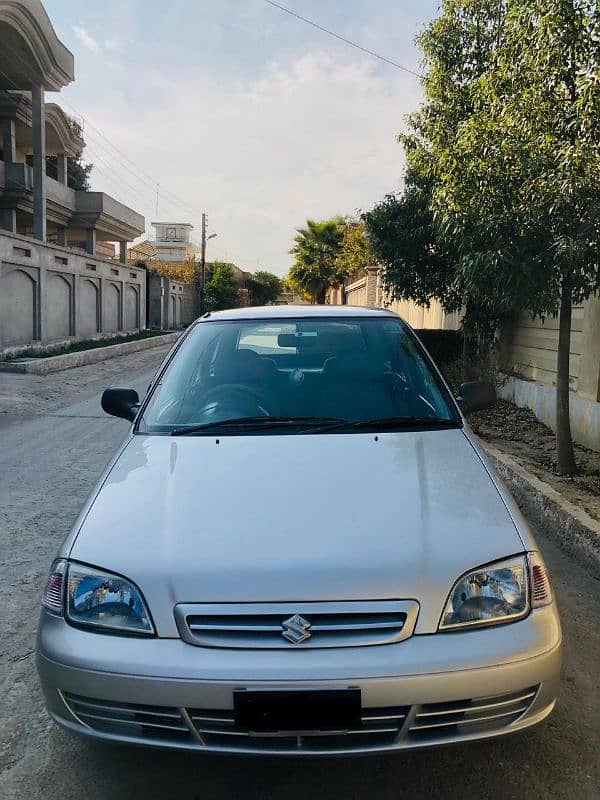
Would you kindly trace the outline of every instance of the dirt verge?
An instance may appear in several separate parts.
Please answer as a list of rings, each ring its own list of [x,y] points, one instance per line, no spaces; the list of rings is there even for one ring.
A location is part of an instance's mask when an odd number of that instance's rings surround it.
[[[577,472],[574,476],[566,477],[556,475],[556,451],[555,436],[551,429],[539,421],[529,409],[520,408],[507,401],[498,400],[492,408],[472,415],[469,420],[471,427],[480,438],[502,451],[511,455],[528,470],[549,484],[567,499],[585,511],[596,520],[600,521],[600,453],[575,444]]]

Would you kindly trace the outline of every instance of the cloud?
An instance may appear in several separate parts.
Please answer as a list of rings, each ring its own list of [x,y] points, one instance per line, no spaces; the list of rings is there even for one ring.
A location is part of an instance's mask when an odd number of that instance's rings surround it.
[[[99,44],[87,31],[83,26],[73,25],[72,29],[75,36],[78,40],[86,49],[95,54],[100,53],[101,49]]]
[[[224,79],[216,70],[192,70],[178,73],[148,68],[142,83],[132,74],[122,79],[130,82],[94,97],[94,105],[89,107],[90,118],[143,170],[196,209],[191,221],[199,227],[199,210],[207,210],[211,229],[220,235],[210,246],[209,257],[226,257],[253,271],[259,265],[282,274],[291,264],[289,252],[294,230],[309,217],[319,218],[369,208],[387,192],[399,187],[403,166],[402,149],[395,140],[407,114],[417,107],[421,93],[416,78],[382,67],[359,55],[339,60],[318,49],[297,56],[280,56],[252,77]],[[154,199],[148,186],[132,193],[125,183],[138,185],[129,173],[123,172],[123,182],[106,183],[106,175],[94,177],[94,188],[103,189],[150,217],[154,217]],[[191,216],[161,193],[160,215]],[[95,160],[91,141],[89,159]]]
[[[109,51],[114,52],[121,52],[124,48],[124,42],[120,37],[115,35],[105,40],[103,44],[104,48]]]

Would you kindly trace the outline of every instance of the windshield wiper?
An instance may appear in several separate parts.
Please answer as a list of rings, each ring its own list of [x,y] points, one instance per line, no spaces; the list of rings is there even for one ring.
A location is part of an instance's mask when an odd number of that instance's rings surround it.
[[[259,429],[263,430],[272,427],[293,427],[298,425],[327,426],[342,424],[348,424],[343,420],[338,418],[324,417],[290,417],[257,416],[253,417],[240,417],[195,425],[178,427],[171,431],[171,436],[179,436],[220,429],[232,428],[247,431]]]
[[[381,430],[386,428],[407,427],[446,426],[456,424],[458,420],[437,417],[417,416],[400,416],[396,417],[374,419],[352,423],[353,429],[370,428]]]
[[[402,428],[433,427],[444,427],[457,425],[459,421],[452,419],[435,417],[415,416],[398,416],[357,421],[341,421],[328,426],[305,430],[304,433],[325,433],[337,430],[358,430],[362,429],[375,430],[381,430]]]

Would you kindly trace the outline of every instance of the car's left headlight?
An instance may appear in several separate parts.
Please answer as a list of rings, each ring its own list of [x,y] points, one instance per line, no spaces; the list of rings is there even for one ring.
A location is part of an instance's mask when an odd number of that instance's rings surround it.
[[[65,599],[65,615],[67,620],[77,625],[126,633],[154,635],[155,631],[148,611],[140,591],[132,582],[120,576],[75,563],[68,563]]]
[[[530,610],[528,565],[526,555],[520,555],[475,570],[461,577],[452,589],[439,626],[440,631],[494,624],[517,620],[526,616]]]

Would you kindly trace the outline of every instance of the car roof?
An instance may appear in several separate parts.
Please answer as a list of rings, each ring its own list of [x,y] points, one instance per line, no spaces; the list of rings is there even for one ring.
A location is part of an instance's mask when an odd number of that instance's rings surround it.
[[[289,305],[276,305],[238,308],[209,312],[199,319],[203,321],[256,319],[311,318],[319,317],[326,318],[389,317],[398,317],[394,313],[386,309],[369,307],[345,305]]]

